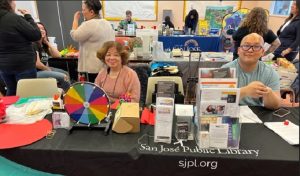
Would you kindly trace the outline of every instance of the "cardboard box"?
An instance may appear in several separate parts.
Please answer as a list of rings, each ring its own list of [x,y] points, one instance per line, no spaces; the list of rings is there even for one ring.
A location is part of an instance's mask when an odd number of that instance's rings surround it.
[[[139,104],[137,103],[122,103],[115,115],[114,123],[112,129],[114,131],[117,133],[137,133],[140,131],[140,127],[139,108]]]

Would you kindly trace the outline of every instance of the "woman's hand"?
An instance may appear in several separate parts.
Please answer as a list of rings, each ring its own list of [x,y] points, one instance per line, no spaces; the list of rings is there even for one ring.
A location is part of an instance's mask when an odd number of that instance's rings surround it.
[[[28,11],[24,9],[18,9],[18,10],[22,15],[29,14],[30,14],[29,11]]]
[[[82,12],[78,11],[76,12],[75,12],[72,26],[72,30],[76,30],[78,27],[78,22],[80,18],[80,13]]]
[[[42,43],[43,43],[47,45],[48,46],[50,46],[48,39],[47,41],[47,36],[45,36],[44,38],[43,36]]]
[[[284,56],[290,53],[292,50],[291,48],[286,48],[288,49],[283,50],[281,54],[281,56]]]
[[[78,11],[76,12],[75,12],[74,16],[74,20],[75,20],[79,21],[80,17],[80,13],[82,12]]]

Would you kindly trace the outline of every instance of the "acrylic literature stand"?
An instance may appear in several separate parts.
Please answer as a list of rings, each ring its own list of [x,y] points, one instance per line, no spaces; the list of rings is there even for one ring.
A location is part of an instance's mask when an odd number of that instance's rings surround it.
[[[209,79],[213,82],[213,86],[207,85],[201,85],[201,81],[197,86],[197,98],[196,123],[196,133],[195,138],[199,148],[218,148],[222,149],[229,148],[238,149],[239,145],[241,126],[239,122],[239,103],[240,89],[236,88],[237,84],[237,81],[234,74],[228,74],[224,74],[224,69],[208,69],[205,73],[207,73],[211,72],[211,73],[220,71],[220,73],[215,73],[215,75],[218,75],[218,78],[204,78],[210,83]],[[200,80],[203,72],[204,74],[203,70],[199,70],[199,78]],[[229,69],[227,71],[230,73],[233,71]],[[219,76],[221,75],[228,75],[226,76]],[[218,81],[215,80],[222,80]]]

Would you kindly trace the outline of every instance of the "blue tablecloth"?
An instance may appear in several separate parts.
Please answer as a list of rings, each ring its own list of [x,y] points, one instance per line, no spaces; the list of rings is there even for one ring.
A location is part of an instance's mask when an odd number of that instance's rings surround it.
[[[201,51],[206,52],[216,52],[220,51],[220,40],[221,40],[219,36],[213,36],[209,37],[203,36],[178,36],[174,35],[176,36],[159,36],[158,39],[159,41],[163,42],[164,50],[169,49],[173,50],[171,49],[178,47],[183,48],[187,46],[192,47],[197,47],[197,45],[200,47]]]

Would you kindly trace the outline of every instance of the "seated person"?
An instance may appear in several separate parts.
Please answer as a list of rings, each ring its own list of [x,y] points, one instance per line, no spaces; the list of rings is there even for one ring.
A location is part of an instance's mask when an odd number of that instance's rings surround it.
[[[173,28],[174,30],[174,26],[172,22],[171,21],[170,17],[168,16],[166,16],[165,19],[166,20],[162,23],[166,25],[164,26],[169,26],[169,28]]]
[[[236,68],[236,72],[238,80],[238,87],[242,89],[240,89],[240,105],[259,106],[263,106],[269,109],[276,109],[280,107],[280,100],[281,102],[280,93],[280,87],[279,76],[275,70],[271,67],[258,60],[264,55],[264,51],[263,47],[264,41],[262,37],[256,33],[251,33],[246,36],[242,39],[240,47],[238,48],[238,52],[239,58],[233,61],[222,66],[222,68],[227,68],[229,67]]]
[[[109,98],[112,103],[118,99],[121,95],[129,94],[131,98],[131,102],[135,102],[139,103],[140,97],[140,82],[136,73],[136,72],[127,66],[126,66],[128,59],[128,53],[122,45],[114,41],[104,42],[102,49],[101,47],[97,53],[97,57],[107,66],[101,70],[95,80],[95,84],[99,85],[108,94]]]
[[[61,69],[51,67],[47,67],[42,61],[46,61],[47,62],[49,54],[52,57],[61,57],[61,56],[58,50],[49,43],[46,29],[42,23],[37,23],[42,35],[42,38],[38,41],[33,44],[35,50],[37,54],[36,64],[37,72],[37,78],[55,78],[58,82],[58,86],[64,90],[65,91],[67,91],[70,86],[69,75],[68,77],[68,72],[65,71]]]
[[[127,25],[130,24],[134,24],[135,28],[136,29],[137,29],[137,25],[135,21],[132,20],[132,12],[129,10],[127,10],[126,13],[126,17],[125,19],[120,21],[119,24],[118,28],[119,27],[121,29],[127,30]]]

